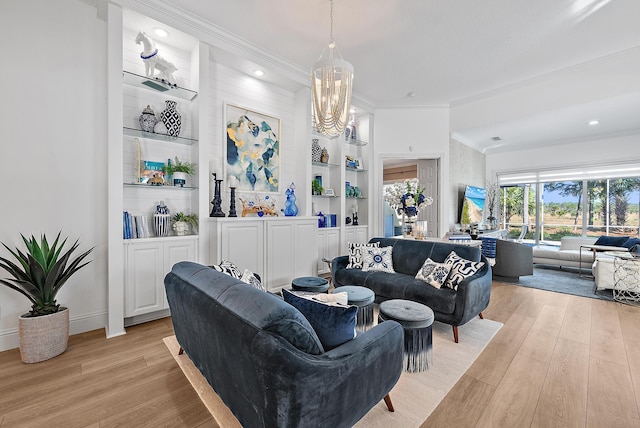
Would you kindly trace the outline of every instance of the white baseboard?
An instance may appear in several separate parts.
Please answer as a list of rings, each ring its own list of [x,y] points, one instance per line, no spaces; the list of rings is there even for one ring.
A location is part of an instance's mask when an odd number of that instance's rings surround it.
[[[170,312],[169,309],[164,309],[159,311],[153,312],[146,314],[125,318],[124,322],[125,328],[130,326],[147,322],[152,321],[170,316]]]
[[[100,313],[87,314],[70,317],[70,335],[82,333],[89,331],[105,328],[107,321],[107,312],[98,312]],[[19,346],[19,334],[17,328],[0,331],[0,352],[20,347]]]

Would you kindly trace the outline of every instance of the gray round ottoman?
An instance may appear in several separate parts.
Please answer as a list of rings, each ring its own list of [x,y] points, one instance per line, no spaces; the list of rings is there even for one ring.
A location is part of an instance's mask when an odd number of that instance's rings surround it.
[[[292,280],[292,289],[296,291],[312,292],[319,293],[327,293],[329,288],[329,284],[327,280],[323,278],[319,277],[299,277]]]
[[[358,306],[357,319],[357,328],[363,331],[370,329],[373,325],[373,321],[375,293],[368,288],[360,286],[342,286],[334,289],[332,293],[346,292],[348,296],[348,304]]]
[[[398,322],[403,326],[404,332],[404,367],[406,372],[419,372],[427,370],[432,363],[432,326],[434,319],[434,313],[429,307],[419,303],[406,300],[395,299],[382,302],[379,306],[379,311],[378,322],[393,320]]]

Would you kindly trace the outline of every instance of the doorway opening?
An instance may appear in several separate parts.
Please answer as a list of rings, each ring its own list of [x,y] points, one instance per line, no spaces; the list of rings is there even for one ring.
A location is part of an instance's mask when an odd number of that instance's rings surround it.
[[[434,203],[418,213],[418,220],[427,220],[427,237],[437,237],[439,228],[439,199],[438,195],[439,183],[439,159],[417,159],[395,158],[382,158],[382,164],[383,168],[381,193],[383,206],[382,213],[382,229],[384,237],[402,236],[401,225],[401,217],[384,199],[385,186],[408,180],[417,179],[421,188],[425,188],[424,194],[433,198]]]

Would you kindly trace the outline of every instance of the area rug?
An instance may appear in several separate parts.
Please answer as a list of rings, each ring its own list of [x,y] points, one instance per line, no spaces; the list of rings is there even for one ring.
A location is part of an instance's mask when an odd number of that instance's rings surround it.
[[[475,318],[459,328],[459,344],[454,343],[451,326],[437,322],[433,326],[433,364],[428,371],[420,373],[402,373],[400,379],[390,394],[396,411],[391,414],[382,400],[354,426],[359,427],[409,428],[421,426],[445,396],[472,364],[504,324],[486,319]],[[174,335],[163,339],[166,345],[182,370],[220,427],[241,427],[237,420],[211,388],[195,366],[191,362],[186,354],[178,355],[179,346]]]
[[[612,290],[608,289],[597,291],[593,278],[585,277],[581,277],[578,269],[566,268],[560,269],[559,267],[542,265],[535,265],[533,276],[521,276],[518,282],[508,282],[513,284],[533,288],[597,299],[613,301],[613,295]],[[496,278],[493,279],[497,281],[506,282]]]

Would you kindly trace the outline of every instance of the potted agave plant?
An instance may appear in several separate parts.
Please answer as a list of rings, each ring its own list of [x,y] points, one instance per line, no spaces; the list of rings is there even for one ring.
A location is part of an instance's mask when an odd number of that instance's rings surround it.
[[[45,234],[41,235],[39,243],[32,235],[30,240],[21,235],[26,247],[25,253],[17,248],[13,250],[3,243],[3,245],[17,261],[17,263],[0,256],[0,267],[7,271],[13,278],[0,279],[0,283],[24,295],[32,304],[31,310],[19,317],[19,334],[21,359],[25,363],[34,363],[50,359],[64,352],[67,347],[69,332],[69,309],[59,305],[56,300],[56,295],[71,276],[91,261],[81,263],[91,252],[93,248],[72,259],[72,253],[80,246],[77,239],[67,251],[63,251],[67,238],[60,242],[60,231],[54,241],[50,246]]]

